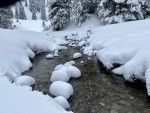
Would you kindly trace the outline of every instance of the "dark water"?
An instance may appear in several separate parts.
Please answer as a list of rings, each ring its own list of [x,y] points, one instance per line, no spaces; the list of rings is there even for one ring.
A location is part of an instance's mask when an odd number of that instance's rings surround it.
[[[145,85],[140,83],[140,82],[135,84],[125,83],[123,78],[120,76],[114,75],[105,71],[105,70],[95,57],[91,57],[93,58],[89,60],[87,55],[83,55],[82,59],[75,60],[76,64],[74,65],[76,66],[80,69],[82,73],[82,77],[78,79],[71,79],[70,82],[73,85],[74,89],[74,94],[69,100],[71,107],[69,110],[71,110],[75,113],[150,113],[150,100],[147,96]],[[62,63],[63,64],[74,59],[72,57],[75,52],[82,52],[77,48],[73,48],[69,47],[68,50],[64,50],[60,52],[60,56],[55,58],[51,60],[47,60],[46,57],[47,54],[43,54],[39,55],[35,58],[33,62],[34,68],[24,73],[33,77],[36,79],[35,90],[43,91],[44,94],[48,94],[50,95],[48,90],[51,83],[50,83],[49,79],[51,75],[52,72],[57,65]],[[82,63],[81,65],[80,61],[84,61],[83,65]]]

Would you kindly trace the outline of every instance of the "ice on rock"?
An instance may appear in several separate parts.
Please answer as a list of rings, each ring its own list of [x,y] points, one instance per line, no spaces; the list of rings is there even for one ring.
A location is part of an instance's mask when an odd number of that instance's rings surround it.
[[[52,95],[57,96],[62,96],[67,99],[72,95],[73,95],[73,88],[71,84],[61,81],[55,81],[57,82],[53,82],[50,87],[49,91]]]
[[[67,66],[67,71],[70,76],[71,77],[75,78],[79,78],[81,76],[81,72],[80,71],[77,67],[73,66],[69,66],[68,68]]]
[[[57,103],[58,104],[64,108],[65,109],[70,108],[70,106],[67,100],[62,96],[57,96],[59,97],[55,97],[54,99]]]
[[[50,81],[54,82],[55,81],[61,81],[68,82],[70,78],[70,77],[66,71],[66,69],[65,68],[55,71],[53,71]]]
[[[35,79],[29,76],[21,76],[17,78],[16,78],[14,82],[15,84],[23,86],[30,86],[35,84]]]
[[[48,54],[46,58],[49,59],[53,59],[54,57],[54,55],[50,54]]]
[[[75,53],[73,56],[74,59],[77,59],[83,56],[82,55],[81,53]]]

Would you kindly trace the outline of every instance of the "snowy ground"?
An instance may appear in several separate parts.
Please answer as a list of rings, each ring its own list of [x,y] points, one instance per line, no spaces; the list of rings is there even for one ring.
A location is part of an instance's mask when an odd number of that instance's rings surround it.
[[[66,111],[54,101],[51,97],[42,95],[44,94],[35,91],[31,91],[31,87],[22,87],[18,85],[10,83],[10,81],[13,82],[17,77],[21,76],[21,73],[27,70],[32,67],[32,63],[29,59],[34,57],[36,53],[43,52],[52,51],[56,51],[67,48],[59,46],[64,44],[71,43],[70,47],[71,46],[79,46],[83,49],[85,54],[90,54],[88,55],[96,54],[99,59],[108,69],[112,69],[113,72],[117,74],[123,75],[126,80],[133,81],[136,79],[140,79],[146,82],[147,87],[148,91],[148,95],[150,95],[150,67],[149,69],[150,61],[150,55],[147,51],[150,49],[149,42],[150,42],[149,35],[150,37],[149,28],[150,19],[140,21],[124,23],[120,24],[104,26],[105,27],[97,27],[101,25],[98,20],[95,16],[90,15],[87,21],[83,24],[81,28],[75,28],[73,24],[69,24],[66,30],[55,32],[49,31],[41,32],[43,29],[41,20],[19,20],[19,23],[16,23],[14,18],[14,25],[16,25],[16,30],[6,30],[0,29],[0,55],[1,53],[0,60],[0,91],[3,93],[0,93],[0,108],[1,112],[6,113],[61,113],[65,113]],[[121,66],[117,68],[113,69],[113,64],[120,64]],[[70,41],[66,42],[65,38]],[[9,80],[9,81],[5,78],[6,76]],[[36,30],[38,32],[32,32]],[[76,44],[72,44],[75,42]],[[36,106],[33,108],[32,106]]]

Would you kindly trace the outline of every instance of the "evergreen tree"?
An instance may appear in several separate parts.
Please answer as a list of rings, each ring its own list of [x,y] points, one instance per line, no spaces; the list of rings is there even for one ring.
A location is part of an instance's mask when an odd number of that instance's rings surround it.
[[[25,6],[28,7],[28,2],[29,1],[25,0]]]
[[[70,0],[51,0],[50,5],[51,11],[49,17],[51,21],[51,26],[52,30],[54,30],[58,31],[65,27],[65,25],[69,22],[70,18],[70,4],[71,4]]]
[[[18,19],[19,18],[19,14],[17,5],[15,5],[15,18]]]
[[[75,20],[76,26],[80,27],[81,25],[86,19],[88,15],[88,13],[93,14],[95,13],[97,5],[96,2],[96,0],[73,0],[71,14],[72,18]]]
[[[45,6],[45,2],[42,2],[41,7],[41,18],[42,20],[46,20],[46,13]]]
[[[12,24],[11,19],[12,15],[9,14],[12,12],[10,8],[8,7],[6,8],[0,8],[0,28],[8,29],[12,29]]]
[[[103,22],[107,24],[119,23],[120,22],[132,21],[137,20],[144,19],[143,11],[141,7],[140,2],[139,0],[133,0],[135,1],[131,0],[100,0],[99,5],[97,9],[97,13],[101,20]]]
[[[23,5],[22,6],[22,2],[19,2],[18,6],[19,8],[19,18],[18,19],[26,20],[26,16]]]
[[[33,20],[37,20],[36,12],[37,13],[36,7],[34,7],[33,10],[32,14],[32,18]]]

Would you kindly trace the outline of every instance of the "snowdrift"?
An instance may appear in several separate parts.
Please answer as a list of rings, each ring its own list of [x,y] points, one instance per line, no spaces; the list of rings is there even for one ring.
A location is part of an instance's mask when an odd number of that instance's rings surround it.
[[[90,46],[85,48],[83,52],[90,54],[89,51],[92,52],[91,50],[97,50],[97,56],[99,60],[103,63],[106,68],[111,69],[116,74],[123,75],[125,79],[129,81],[133,81],[136,79],[140,79],[146,82],[148,93],[149,96],[150,94],[150,51],[149,53],[150,47],[150,25],[147,23],[150,23],[150,19],[146,19],[148,20],[143,20],[118,24],[113,25],[109,25],[102,27],[101,27],[94,29],[90,39],[89,38],[88,42]],[[119,64],[122,66],[115,68],[113,67],[113,64]]]
[[[27,70],[31,67],[32,67],[32,64],[29,59],[34,57],[36,53],[50,51],[54,51],[60,49],[60,46],[57,45],[55,41],[45,34],[43,33],[25,31],[13,30],[8,30],[0,29],[0,93],[0,112],[3,113],[67,113],[63,108],[54,101],[51,97],[44,95],[41,93],[37,91],[32,91],[31,87],[25,86],[17,85],[14,83],[12,84],[11,82],[15,81],[17,77],[21,76],[21,73]]]

